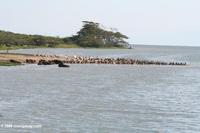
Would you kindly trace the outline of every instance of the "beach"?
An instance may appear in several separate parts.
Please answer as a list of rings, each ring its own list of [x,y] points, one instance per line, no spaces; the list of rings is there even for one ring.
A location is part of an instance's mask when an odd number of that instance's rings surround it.
[[[187,65],[185,61],[185,63],[181,62],[167,62],[159,61],[147,60],[143,60],[127,58],[108,58],[96,57],[88,56],[90,57],[80,56],[75,56],[77,55],[71,56],[67,56],[49,55],[42,55],[38,54],[34,55],[30,54],[10,53],[1,53],[0,56],[0,61],[4,61],[16,63],[27,64],[33,64],[46,65],[50,65],[62,63],[73,64],[119,64],[138,65],[176,65],[183,66]]]

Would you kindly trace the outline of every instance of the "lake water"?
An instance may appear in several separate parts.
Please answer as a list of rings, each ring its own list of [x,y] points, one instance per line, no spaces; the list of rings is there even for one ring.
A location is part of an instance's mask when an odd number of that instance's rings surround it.
[[[49,66],[45,66],[29,65],[13,67],[0,67],[0,132],[5,133],[21,133],[25,132],[32,133],[108,133],[199,133],[200,129],[200,47],[172,47],[150,46],[135,46],[135,49],[130,50],[110,49],[37,49],[16,50],[12,52],[40,54],[78,55],[88,56],[109,57],[121,57],[143,59],[167,61],[180,61],[187,62],[190,66],[163,66],[117,65],[98,65],[94,64],[80,65],[73,65],[69,68],[59,68],[55,65]],[[5,124],[22,125],[41,125],[43,128],[2,128]]]

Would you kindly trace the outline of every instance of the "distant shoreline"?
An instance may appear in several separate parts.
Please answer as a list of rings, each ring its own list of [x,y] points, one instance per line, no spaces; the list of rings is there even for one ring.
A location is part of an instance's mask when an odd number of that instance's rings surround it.
[[[127,49],[129,48],[120,47],[116,47],[112,46],[108,47],[82,47],[75,44],[61,44],[54,47],[42,46],[27,46],[29,45],[23,46],[8,47],[4,46],[2,46],[4,47],[0,46],[0,52],[3,51],[11,50],[26,49],[30,49],[45,48],[53,48],[51,49],[56,48],[54,49],[59,48],[68,49],[72,48],[76,48],[89,49]]]

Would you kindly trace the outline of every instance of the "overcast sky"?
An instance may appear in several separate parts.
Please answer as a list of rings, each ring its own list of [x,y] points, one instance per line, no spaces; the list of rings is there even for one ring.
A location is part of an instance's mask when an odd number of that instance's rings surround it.
[[[0,0],[0,29],[3,30],[16,32],[20,33],[37,34],[56,36],[70,36],[75,33],[81,28],[83,20],[95,21],[104,24],[107,28],[111,27],[116,28],[121,32],[130,37],[129,41],[130,43],[139,44],[166,45],[189,45],[200,46],[200,0]]]

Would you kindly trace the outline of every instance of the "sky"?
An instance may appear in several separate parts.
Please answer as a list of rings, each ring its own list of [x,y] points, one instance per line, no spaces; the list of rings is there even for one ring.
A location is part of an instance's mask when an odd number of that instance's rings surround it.
[[[0,0],[0,30],[10,31],[19,33],[47,35],[64,37],[74,35],[82,26],[82,21],[86,20],[100,23],[108,29],[111,28],[117,28],[119,32],[123,33],[129,37],[128,41],[132,44],[159,45],[172,45],[195,46],[200,46],[200,0]]]

